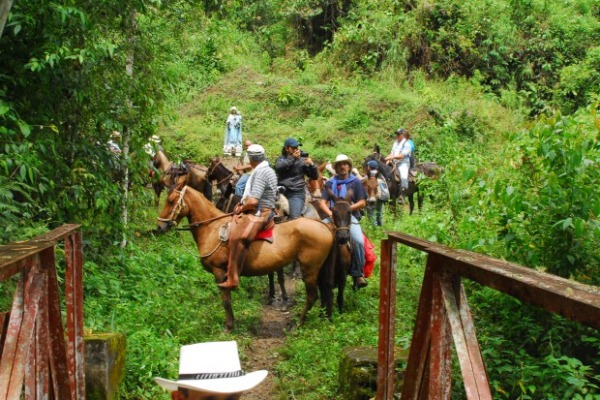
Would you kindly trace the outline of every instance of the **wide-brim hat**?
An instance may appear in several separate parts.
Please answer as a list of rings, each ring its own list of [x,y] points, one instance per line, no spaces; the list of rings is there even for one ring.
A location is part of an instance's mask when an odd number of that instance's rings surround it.
[[[120,132],[115,130],[115,131],[112,132],[111,136],[115,138],[117,138],[121,137],[121,133]]]
[[[241,368],[237,344],[234,340],[224,342],[211,342],[195,344],[182,347],[180,352],[179,379],[175,381],[162,378],[155,378],[156,383],[171,392],[182,388],[202,392],[226,394],[242,393],[256,387],[266,378],[268,371],[262,370],[246,373]]]
[[[156,143],[160,143],[161,141],[160,137],[157,135],[152,135],[151,140]]]
[[[340,162],[345,162],[349,163],[351,169],[352,167],[352,159],[347,156],[348,155],[343,154],[339,154],[336,158],[334,162],[332,163],[332,167],[335,169],[337,169],[337,164]]]

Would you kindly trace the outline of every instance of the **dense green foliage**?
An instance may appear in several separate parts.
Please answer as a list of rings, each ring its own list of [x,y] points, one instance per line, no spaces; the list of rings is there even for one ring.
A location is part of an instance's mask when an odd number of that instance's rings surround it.
[[[600,119],[597,114],[600,89],[600,3],[596,0],[553,2],[538,0],[438,1],[342,0],[158,2],[73,1],[50,3],[30,0],[15,2],[0,41],[0,218],[2,243],[24,239],[64,223],[82,223],[85,241],[85,310],[87,330],[126,332],[128,341],[127,376],[120,393],[124,399],[155,399],[161,394],[151,377],[176,375],[178,347],[191,342],[235,338],[245,349],[258,326],[264,280],[244,279],[234,298],[238,329],[234,335],[222,334],[223,311],[212,277],[201,269],[189,233],[147,236],[157,217],[146,182],[148,156],[141,150],[150,135],[159,133],[171,158],[204,161],[219,152],[227,109],[236,104],[244,116],[244,135],[264,145],[272,158],[279,153],[284,137],[298,136],[313,158],[324,161],[344,152],[358,162],[378,143],[385,153],[391,145],[390,132],[402,125],[414,131],[420,161],[437,161],[447,171],[439,181],[422,183],[433,196],[421,213],[386,217],[385,229],[402,231],[454,247],[485,253],[594,285],[600,285],[600,195]],[[495,399],[592,399],[600,396],[600,343],[597,332],[576,326],[487,289],[467,287]],[[276,369],[280,399],[336,399],[338,357],[343,346],[377,343],[377,272],[366,290],[348,294],[348,313],[327,324],[313,311],[305,328],[290,332]],[[425,255],[399,247],[397,346],[406,348],[410,343]],[[121,157],[114,157],[105,145],[113,129],[123,132]],[[363,225],[375,243],[386,236],[365,221]],[[4,284],[2,304],[8,304],[11,287]],[[126,169],[132,182],[131,191],[124,191]],[[124,235],[130,239],[125,249],[116,248]],[[457,383],[453,399],[465,397]],[[121,217],[124,208],[131,214],[128,221]],[[304,303],[299,290],[297,308]]]

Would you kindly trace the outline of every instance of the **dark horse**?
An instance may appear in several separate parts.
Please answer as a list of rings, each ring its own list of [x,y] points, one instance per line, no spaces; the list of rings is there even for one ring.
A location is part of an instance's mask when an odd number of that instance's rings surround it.
[[[400,190],[400,183],[395,181],[395,173],[392,166],[386,164],[385,159],[380,153],[380,149],[378,145],[374,145],[374,152],[365,158],[364,168],[367,173],[367,162],[371,160],[377,161],[378,165],[378,170],[381,176],[385,178],[390,194],[390,199],[389,204],[393,213],[396,213],[396,204],[399,197],[403,200],[403,196],[407,197],[409,201],[409,214],[412,214],[414,210],[414,195],[417,194],[418,210],[422,208],[424,196],[424,192],[419,190],[419,177],[422,176],[429,178],[437,179],[443,172],[444,168],[432,162],[418,163],[415,166],[409,173],[409,187],[404,192],[402,197]]]
[[[259,276],[278,270],[295,260],[299,261],[306,290],[306,303],[300,318],[300,325],[305,321],[307,312],[311,309],[318,297],[318,286],[319,272],[331,248],[333,240],[330,229],[322,222],[306,218],[298,218],[274,226],[274,243],[261,240],[254,241],[250,244],[244,265],[240,275],[245,276]],[[185,185],[184,179],[168,194],[165,205],[158,218],[158,228],[164,233],[186,216],[190,224],[190,230],[196,242],[203,267],[214,275],[216,282],[225,282],[229,251],[229,242],[223,237],[223,227],[233,218],[219,210],[199,192]],[[227,331],[234,329],[234,321],[230,289],[220,288],[221,298],[226,314],[225,326]]]
[[[154,169],[149,172],[153,175],[157,170],[158,176],[153,183],[153,188],[156,194],[157,200],[156,199],[157,206],[162,192],[165,187],[170,187],[177,183],[182,176],[186,176],[186,181],[188,185],[201,192],[210,200],[212,200],[212,188],[207,179],[207,168],[200,164],[187,160],[182,164],[176,164],[170,161],[163,150],[159,149],[153,157],[152,162]]]
[[[351,245],[350,229],[351,219],[351,206],[352,190],[349,190],[345,198],[340,198],[334,195],[330,189],[327,189],[329,198],[334,200],[334,204],[332,210],[332,221],[334,232],[334,241],[327,259],[321,270],[319,280],[321,296],[321,302],[325,309],[327,317],[331,320],[333,311],[333,291],[337,286],[337,303],[339,312],[343,313],[344,295],[343,295],[351,262],[351,254],[352,250]]]

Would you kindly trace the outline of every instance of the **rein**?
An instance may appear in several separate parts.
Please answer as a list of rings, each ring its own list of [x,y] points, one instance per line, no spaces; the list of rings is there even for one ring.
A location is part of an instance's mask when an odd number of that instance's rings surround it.
[[[157,217],[158,221],[164,222],[175,225],[174,219],[178,216],[182,209],[186,208],[184,201],[184,197],[188,186],[184,186],[181,191],[175,191],[179,193],[179,198],[171,213],[169,219],[165,218]],[[214,217],[203,221],[196,222],[180,228],[177,228],[177,230],[187,230],[193,227],[197,227],[212,221],[224,218],[233,215],[233,212]]]
[[[187,230],[191,228],[200,226],[207,223],[217,220],[230,216],[234,214],[233,212],[225,214],[205,220],[197,222],[184,226],[180,228],[177,228],[177,230]]]
[[[222,165],[222,162],[220,161],[216,163],[215,164],[209,171],[207,175],[210,178],[212,176],[215,171],[216,168],[220,165]],[[232,172],[223,179],[217,182],[216,185],[220,185],[224,182],[230,179],[234,174],[233,170]]]

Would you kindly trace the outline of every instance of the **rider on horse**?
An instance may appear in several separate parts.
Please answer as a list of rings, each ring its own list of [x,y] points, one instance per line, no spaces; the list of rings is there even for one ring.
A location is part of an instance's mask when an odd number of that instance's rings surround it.
[[[246,185],[241,201],[234,209],[234,216],[230,224],[229,239],[229,256],[227,270],[227,280],[218,285],[223,288],[237,288],[239,280],[239,274],[243,266],[248,247],[259,232],[271,222],[274,216],[277,186],[277,176],[267,162],[264,148],[256,144],[249,146],[247,152],[253,171]]]
[[[396,139],[394,142],[391,152],[385,159],[388,162],[392,162],[395,167],[395,173],[399,173],[400,179],[400,186],[402,195],[409,188],[409,174],[412,151],[412,146],[406,136],[407,130],[403,128],[396,130]]]
[[[350,270],[350,274],[353,278],[356,287],[363,287],[368,285],[364,275],[365,254],[364,247],[364,240],[362,230],[358,220],[361,218],[361,211],[366,205],[366,200],[367,196],[362,183],[355,175],[351,174],[352,166],[352,160],[344,154],[340,154],[332,164],[337,174],[325,183],[327,189],[330,189],[335,196],[343,198],[347,193],[351,191],[351,206],[352,214],[350,228],[350,235],[352,239],[352,258]],[[331,207],[333,202],[329,198],[328,190],[323,193],[323,197],[319,204],[322,211],[331,219],[332,214]]]

